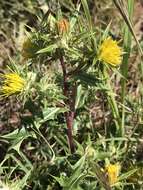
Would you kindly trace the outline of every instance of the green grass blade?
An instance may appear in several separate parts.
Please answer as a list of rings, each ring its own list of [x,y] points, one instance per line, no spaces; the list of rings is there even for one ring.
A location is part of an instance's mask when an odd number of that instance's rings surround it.
[[[91,16],[88,5],[86,0],[81,0],[84,11],[88,22],[89,30],[92,30],[92,21]]]
[[[123,76],[121,80],[121,92],[122,104],[125,104],[126,90],[126,85],[128,74],[128,69],[129,59],[131,51],[132,37],[132,35],[128,26],[125,23],[124,34],[124,49],[125,53],[123,58],[123,62],[121,68],[121,73]],[[125,130],[125,108],[123,105],[122,110],[122,122],[120,134],[122,136],[124,136]],[[128,14],[131,21],[133,14],[134,3],[134,0],[128,0]]]

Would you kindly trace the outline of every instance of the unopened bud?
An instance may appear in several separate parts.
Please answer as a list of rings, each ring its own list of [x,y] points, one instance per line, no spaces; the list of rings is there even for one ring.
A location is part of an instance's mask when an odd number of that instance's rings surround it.
[[[89,146],[88,146],[85,151],[86,151],[86,154],[88,158],[93,158],[95,155],[95,151],[93,147]]]
[[[62,20],[59,20],[57,24],[58,30],[60,34],[67,33],[69,30],[69,24],[68,20],[64,19],[60,19]]]

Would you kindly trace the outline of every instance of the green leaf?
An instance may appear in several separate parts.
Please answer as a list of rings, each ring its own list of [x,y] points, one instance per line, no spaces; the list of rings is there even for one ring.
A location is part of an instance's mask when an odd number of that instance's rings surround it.
[[[87,90],[86,92],[84,91],[82,86],[80,84],[77,89],[77,94],[75,104],[75,108],[78,109],[76,108],[81,108],[85,103],[86,98],[88,94]]]
[[[54,44],[47,46],[47,47],[42,49],[38,51],[37,50],[37,54],[45,53],[50,52],[57,48],[57,45],[55,44]]]
[[[136,168],[137,169],[130,170],[130,171],[123,174],[118,178],[120,180],[118,181],[125,179],[126,179],[130,176],[134,174],[136,172],[137,172],[138,169]]]
[[[27,130],[23,127],[24,128],[14,130],[14,131],[8,134],[1,136],[2,138],[7,139],[10,141],[11,145],[9,148],[9,150],[13,149],[16,150],[20,155],[20,148],[21,144],[23,141],[25,139],[29,137],[34,137],[34,138],[36,137],[34,133],[35,132],[31,132],[25,131]]]
[[[74,77],[76,80],[80,80],[81,82],[82,83],[86,85],[92,86],[96,86],[98,82],[98,84],[102,81],[100,79],[95,76],[95,74],[89,74],[85,72],[79,72],[81,73],[76,73],[76,75],[74,75]]]
[[[76,164],[72,166],[73,170],[73,172],[71,176],[66,180],[66,187],[70,188],[68,189],[71,190],[72,190],[72,186],[76,184],[77,184],[77,183],[81,177],[82,177],[86,174],[83,174],[83,170],[85,165],[85,154],[84,156],[80,158],[80,159]]]
[[[86,0],[81,0],[83,8],[84,8],[84,10],[88,23],[90,31],[92,28],[92,21],[91,16],[88,5]]]
[[[85,164],[85,154],[84,156],[80,158],[78,162],[74,165],[69,165],[72,167],[72,171],[73,170],[71,175],[69,176],[71,177],[68,177],[64,175],[64,177],[61,173],[60,177],[53,176],[51,175],[63,188],[63,190],[75,190],[80,189],[79,184],[81,180],[85,175],[83,171]]]
[[[58,177],[50,175],[60,184],[60,186],[64,187],[66,182],[66,179],[63,178],[66,178],[62,176]]]
[[[79,14],[80,6],[81,6],[80,3],[77,7],[77,9],[74,14],[75,15],[71,17],[70,24],[70,31],[73,31],[74,29],[74,27],[77,22]]]
[[[49,120],[54,120],[57,115],[57,114],[66,112],[68,110],[65,108],[54,107],[50,107],[43,110],[43,119],[42,119],[38,122],[41,124]]]

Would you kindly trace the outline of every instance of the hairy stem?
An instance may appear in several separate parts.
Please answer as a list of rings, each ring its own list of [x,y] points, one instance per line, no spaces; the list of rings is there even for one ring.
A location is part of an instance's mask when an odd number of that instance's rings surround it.
[[[61,56],[60,59],[60,61],[63,73],[63,93],[66,98],[65,103],[69,105],[70,111],[65,113],[66,122],[67,126],[67,132],[69,144],[70,149],[71,153],[74,153],[75,150],[73,140],[72,130],[74,118],[75,110],[74,110],[75,105],[74,101],[75,97],[75,95],[73,92],[71,99],[72,100],[68,100],[70,99],[69,97],[70,93],[68,87],[68,79],[67,75],[66,66],[65,67],[63,56]]]

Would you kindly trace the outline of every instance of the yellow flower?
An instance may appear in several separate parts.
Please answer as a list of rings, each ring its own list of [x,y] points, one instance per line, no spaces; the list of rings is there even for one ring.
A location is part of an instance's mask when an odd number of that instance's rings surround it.
[[[110,164],[105,167],[105,169],[107,173],[109,181],[110,186],[111,185],[115,184],[118,180],[118,178],[120,170],[121,167],[120,167],[119,163],[115,163],[117,164]]]
[[[16,73],[10,73],[6,74],[1,74],[0,77],[2,80],[2,86],[0,90],[1,95],[0,96],[3,97],[7,97],[14,94],[19,93],[22,91],[23,91],[25,84],[25,80],[22,78]]]
[[[103,41],[103,42],[99,47],[98,61],[99,60],[109,64],[113,66],[119,66],[117,65],[121,64],[123,51],[122,52],[122,48],[119,46],[117,41],[112,39],[110,38],[112,37],[108,37],[108,38]]]

